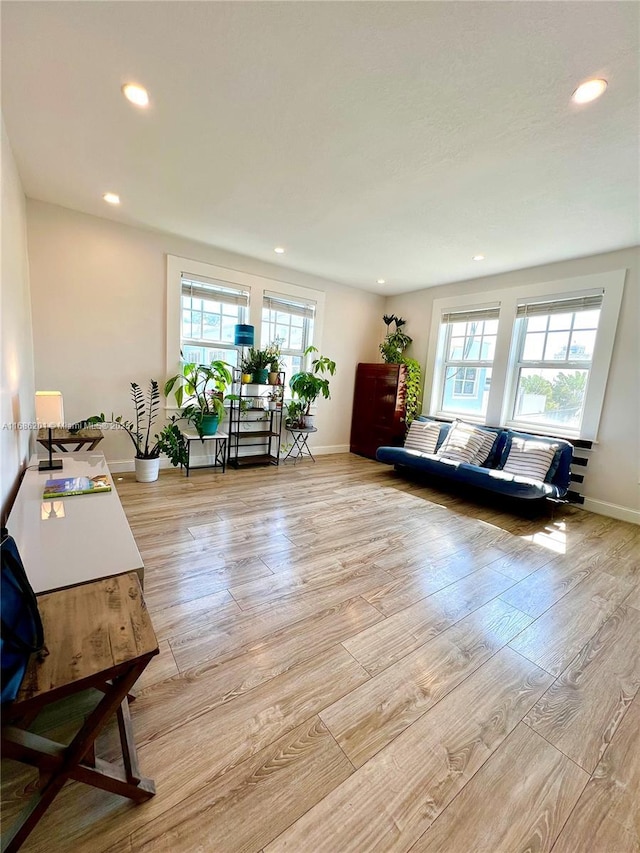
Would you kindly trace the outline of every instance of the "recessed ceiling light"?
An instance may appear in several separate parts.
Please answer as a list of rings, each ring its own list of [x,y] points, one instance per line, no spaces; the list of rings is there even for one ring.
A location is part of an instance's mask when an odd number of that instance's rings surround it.
[[[102,195],[105,202],[110,203],[108,204],[116,205],[120,204],[120,196],[112,192],[108,192]]]
[[[572,101],[577,104],[583,104],[591,102],[601,96],[605,91],[608,84],[606,80],[602,79],[593,79],[585,82],[578,86],[572,95]]]
[[[274,248],[274,252],[278,254],[283,254],[285,253],[285,249],[282,247],[279,246]]]
[[[378,279],[377,282],[378,285],[384,285],[386,283],[385,280],[386,279]]]
[[[481,261],[485,259],[485,256],[481,254],[477,254],[477,255],[472,256],[472,260],[477,261]]]
[[[122,91],[124,95],[130,102],[139,107],[147,107],[149,104],[149,96],[147,90],[143,87],[137,84],[132,83],[128,83],[122,86]]]

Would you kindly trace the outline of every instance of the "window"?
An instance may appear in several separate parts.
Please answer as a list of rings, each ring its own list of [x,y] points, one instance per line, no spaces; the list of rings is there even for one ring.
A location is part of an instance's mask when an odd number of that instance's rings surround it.
[[[470,368],[460,368],[454,382],[453,397],[475,397],[477,394],[477,381],[479,372],[477,368]]]
[[[627,269],[617,269],[551,281],[507,284],[497,289],[434,299],[425,376],[424,400],[428,402],[428,414],[452,418],[458,416],[495,426],[509,426],[527,431],[596,441],[621,308]],[[472,369],[476,369],[477,385],[472,389]]]
[[[238,356],[239,348],[234,345],[235,324],[246,322],[246,317],[249,298],[247,292],[220,281],[198,278],[184,274],[181,277],[181,350],[184,361],[208,364],[215,359],[223,360],[234,366],[238,366]]]
[[[304,351],[313,341],[315,310],[316,306],[315,302],[293,298],[273,293],[265,293],[263,301],[261,339],[263,348],[275,340],[279,342],[283,358],[282,368],[285,372],[287,380],[295,373],[304,369]]]
[[[450,312],[443,314],[440,330],[440,351],[442,355],[442,368],[439,412],[451,414],[462,414],[472,417],[483,418],[486,414],[493,362],[495,354],[499,309],[495,307],[468,311]]]
[[[600,294],[596,295],[550,301],[526,302],[517,306],[515,337],[516,359],[512,384],[514,391],[510,417],[514,422],[579,431],[581,426],[600,317],[602,298]]]

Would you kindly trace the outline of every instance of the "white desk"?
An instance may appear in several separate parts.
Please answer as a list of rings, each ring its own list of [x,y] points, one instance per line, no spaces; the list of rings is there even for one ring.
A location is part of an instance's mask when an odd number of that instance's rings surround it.
[[[40,472],[35,468],[29,468],[25,474],[7,523],[8,530],[17,543],[29,579],[36,593],[47,592],[136,570],[143,582],[144,566],[124,512],[111,474],[101,453],[93,452],[57,454],[63,461],[63,470]],[[46,479],[83,476],[93,477],[106,473],[112,483],[112,490],[108,493],[79,495],[44,501],[42,496]],[[35,456],[30,464],[38,464]]]

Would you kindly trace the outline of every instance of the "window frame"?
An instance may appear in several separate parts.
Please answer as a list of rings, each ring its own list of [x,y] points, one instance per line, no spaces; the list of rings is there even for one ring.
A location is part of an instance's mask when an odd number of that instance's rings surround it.
[[[291,317],[296,315],[291,311],[287,312],[286,308],[287,302],[301,310],[303,318],[302,329],[302,346],[298,350],[290,347],[284,347],[280,350],[283,356],[300,358],[300,371],[305,370],[309,359],[305,354],[306,349],[314,343],[315,333],[316,305],[315,301],[269,291],[263,292],[261,323],[261,335],[263,325],[277,326],[277,322],[264,321],[264,314],[266,310],[289,314],[289,331],[291,331]],[[278,337],[268,334],[266,344],[270,343]],[[270,305],[271,302],[280,302],[283,307],[279,309]],[[304,311],[312,311],[313,317],[305,316]]]
[[[237,355],[236,360],[239,364],[239,357],[242,348],[233,343],[220,340],[208,340],[204,338],[184,338],[182,334],[183,328],[183,314],[184,309],[183,300],[185,296],[185,282],[190,282],[192,286],[192,291],[189,295],[190,299],[198,298],[202,300],[206,298],[208,289],[214,300],[221,303],[220,324],[222,331],[224,312],[223,305],[236,303],[241,309],[237,322],[246,323],[249,310],[249,301],[250,295],[246,290],[231,286],[226,282],[198,277],[182,272],[181,277],[181,289],[180,346],[181,352],[188,346],[229,351],[235,351]],[[201,296],[193,294],[193,284],[201,289]],[[240,304],[245,296],[246,296],[246,305]],[[204,307],[198,312],[204,315]],[[185,358],[181,362],[187,362],[191,360]],[[191,307],[190,311],[198,310]]]
[[[249,301],[247,323],[255,328],[255,347],[265,349],[270,342],[261,340],[263,296],[267,292],[276,292],[301,301],[315,302],[314,338],[319,349],[322,341],[326,292],[291,283],[274,277],[270,278],[239,270],[219,266],[209,263],[167,254],[166,259],[166,375],[171,376],[180,371],[181,309],[181,287],[182,275],[212,279],[249,293]],[[179,410],[174,403],[167,400],[164,408],[168,414]]]
[[[485,423],[486,416],[462,409],[454,411],[444,409],[444,400],[447,372],[449,368],[461,367],[466,368],[476,368],[479,372],[487,368],[493,372],[495,360],[495,351],[493,359],[452,359],[448,358],[454,323],[463,321],[449,318],[445,323],[445,316],[449,314],[466,313],[472,314],[476,312],[482,313],[499,311],[499,302],[479,303],[475,305],[453,306],[449,309],[438,312],[439,320],[436,333],[437,341],[437,363],[434,370],[435,382],[430,392],[427,391],[427,381],[425,385],[423,400],[428,400],[431,393],[431,403],[430,414],[440,418],[449,419],[461,417],[470,422],[479,423]],[[451,399],[468,399],[469,395],[460,396],[452,393]],[[476,378],[476,394],[480,375],[478,371]],[[496,319],[496,317],[484,316],[482,320]],[[484,327],[481,337],[481,345],[484,338]],[[471,318],[464,322],[472,322]]]
[[[465,419],[493,426],[505,426],[543,434],[596,441],[599,427],[627,269],[618,269],[604,272],[545,282],[527,282],[483,292],[435,299],[432,306],[431,329],[425,374],[424,400],[429,401],[428,414],[446,419],[453,419],[452,413],[439,411],[444,377],[442,354],[442,314],[465,310],[472,311],[499,305],[498,329],[486,417],[476,418],[464,414]],[[516,359],[516,322],[518,305],[528,301],[561,299],[587,295],[602,291],[603,296],[600,317],[580,430],[544,428],[513,419],[508,405],[513,401]]]
[[[544,341],[542,353],[543,359],[523,359],[528,329],[529,316],[516,317],[514,327],[514,349],[513,372],[509,386],[509,398],[504,404],[509,415],[507,423],[522,428],[533,428],[538,430],[553,429],[553,424],[538,421],[528,420],[526,415],[516,415],[521,370],[525,369],[530,370],[548,370],[587,371],[587,380],[579,420],[578,427],[562,425],[560,429],[579,436],[585,412],[588,390],[600,325],[602,306],[598,305],[599,316],[595,329],[596,334],[593,353],[590,359],[571,359],[567,356],[564,360],[544,358],[549,334],[557,331],[550,328],[550,318],[559,310],[551,310],[547,313],[538,313],[531,316],[545,317],[547,321],[544,333]],[[571,314],[571,321],[568,330],[559,330],[568,333],[569,351],[575,325],[576,316],[584,310],[595,310],[596,306],[589,308],[571,310],[569,305],[566,314]],[[547,300],[551,306],[561,305],[563,300]],[[530,301],[518,305],[534,304]]]

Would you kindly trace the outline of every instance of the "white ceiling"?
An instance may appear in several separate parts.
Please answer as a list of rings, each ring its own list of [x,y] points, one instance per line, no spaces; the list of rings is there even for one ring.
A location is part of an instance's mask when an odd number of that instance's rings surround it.
[[[638,242],[639,154],[638,4],[633,2],[35,2],[3,1],[2,6],[3,113],[27,196],[97,215],[163,230],[373,291],[398,292],[630,246]],[[592,75],[608,78],[610,88],[601,100],[582,108],[570,104],[571,91]],[[134,109],[121,95],[120,86],[130,80],[146,85],[153,103],[147,112]],[[100,198],[107,189],[121,194],[121,208],[110,208]],[[277,244],[288,250],[281,259],[272,252]],[[487,256],[481,263],[470,260],[476,252]]]

